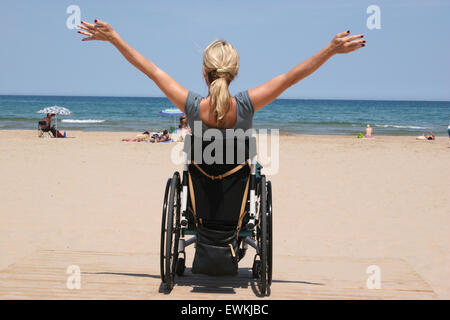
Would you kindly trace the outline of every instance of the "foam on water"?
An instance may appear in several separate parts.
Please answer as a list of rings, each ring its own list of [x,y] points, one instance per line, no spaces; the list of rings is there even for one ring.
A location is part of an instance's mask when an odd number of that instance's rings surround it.
[[[74,119],[63,119],[62,122],[67,123],[102,123],[106,121],[107,120],[102,120],[88,119],[84,120]]]

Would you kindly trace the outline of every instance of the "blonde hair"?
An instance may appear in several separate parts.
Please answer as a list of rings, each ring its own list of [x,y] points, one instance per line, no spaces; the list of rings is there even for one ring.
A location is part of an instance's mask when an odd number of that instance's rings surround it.
[[[203,57],[203,64],[202,68],[209,82],[209,90],[211,109],[215,117],[217,123],[219,127],[223,125],[225,115],[230,108],[231,102],[231,97],[228,88],[231,81],[237,76],[239,67],[239,56],[235,48],[227,42],[223,40],[215,40],[204,50]]]

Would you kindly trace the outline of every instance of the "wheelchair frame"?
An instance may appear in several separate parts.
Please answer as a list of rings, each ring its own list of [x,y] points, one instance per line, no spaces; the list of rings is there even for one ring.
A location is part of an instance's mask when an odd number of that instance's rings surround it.
[[[184,153],[184,164],[181,182],[179,172],[175,171],[172,177],[167,180],[165,190],[162,214],[160,257],[160,267],[161,279],[167,291],[171,291],[175,283],[175,277],[184,275],[186,261],[185,248],[195,243],[197,239],[196,231],[188,229],[190,223],[187,217],[189,193],[188,180],[188,162],[186,153]],[[258,279],[261,295],[268,295],[270,286],[272,282],[272,262],[273,258],[272,249],[272,189],[270,181],[266,182],[266,178],[263,174],[257,180],[256,171],[257,158],[255,154],[247,163],[250,167],[249,190],[247,196],[245,209],[249,219],[247,225],[240,230],[238,235],[239,247],[239,261],[243,258],[249,245],[255,249],[256,253],[253,260],[252,273],[253,278]]]

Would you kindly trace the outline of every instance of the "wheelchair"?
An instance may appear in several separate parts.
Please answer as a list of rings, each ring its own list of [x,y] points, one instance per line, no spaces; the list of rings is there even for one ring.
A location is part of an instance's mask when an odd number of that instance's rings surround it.
[[[257,280],[261,295],[268,295],[272,280],[273,255],[272,250],[272,185],[260,171],[261,167],[257,161],[256,150],[256,139],[252,137],[225,139],[207,139],[200,137],[187,136],[183,150],[184,166],[181,174],[177,171],[167,180],[164,196],[162,214],[160,257],[160,271],[162,283],[166,290],[170,292],[175,284],[176,278],[183,276],[186,268],[186,258],[185,249],[195,243],[195,253],[191,273],[196,274],[205,274],[209,276],[234,276],[238,274],[238,262],[244,257],[249,246],[255,249],[252,270],[252,277]],[[207,152],[213,159],[205,159]]]

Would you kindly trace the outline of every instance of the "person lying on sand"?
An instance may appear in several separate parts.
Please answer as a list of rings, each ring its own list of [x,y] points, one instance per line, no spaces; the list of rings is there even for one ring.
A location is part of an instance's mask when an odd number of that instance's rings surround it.
[[[152,135],[152,136],[149,141],[150,142],[155,143],[169,141],[170,139],[170,135],[168,130],[164,130],[162,134],[161,135],[157,134]]]
[[[424,132],[422,135],[423,136],[420,136],[416,137],[416,140],[435,140],[435,136],[432,132],[432,131],[429,132],[431,133],[425,136]]]
[[[422,136],[418,136],[417,135],[416,140],[424,140],[428,139],[426,138],[424,133],[423,132]]]
[[[132,138],[126,138],[122,139],[122,141],[129,142],[137,142],[150,141],[150,133],[147,131],[146,131],[141,134],[136,135],[136,137]]]
[[[428,135],[426,137],[427,140],[435,140],[435,136],[432,132],[431,130]]]

